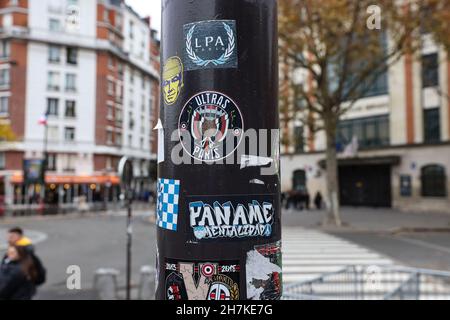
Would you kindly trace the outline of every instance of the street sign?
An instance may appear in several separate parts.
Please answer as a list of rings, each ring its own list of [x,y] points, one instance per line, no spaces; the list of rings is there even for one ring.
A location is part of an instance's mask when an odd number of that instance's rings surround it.
[[[134,177],[133,166],[133,165],[132,161],[128,158],[124,156],[120,159],[118,167],[118,172],[120,179],[122,189],[124,190],[126,194],[132,189],[132,185]]]

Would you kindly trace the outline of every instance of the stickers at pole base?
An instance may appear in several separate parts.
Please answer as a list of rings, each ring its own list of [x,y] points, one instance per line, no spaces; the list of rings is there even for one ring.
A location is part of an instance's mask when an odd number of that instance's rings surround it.
[[[179,131],[180,141],[184,150],[195,159],[206,162],[215,162],[227,157],[235,151],[241,142],[243,135],[244,127],[242,115],[236,103],[229,97],[221,93],[213,91],[206,91],[194,95],[185,105],[179,117]]]
[[[181,92],[182,87],[184,86],[183,73],[183,65],[181,60],[178,56],[174,56],[167,59],[163,67],[162,78],[162,87],[163,91],[164,101],[166,105],[173,105],[177,100]]]
[[[165,296],[167,300],[240,300],[240,294],[239,285],[240,277],[240,267],[238,261],[202,262],[179,261],[172,259],[166,259],[165,268]]]
[[[185,49],[184,61],[187,71],[192,70],[214,68],[238,68],[237,47],[236,24],[234,20],[212,20],[196,22],[184,25]]]
[[[180,180],[164,179],[158,179],[157,188],[158,193],[157,198],[157,225],[162,228],[173,231],[177,231],[178,217],[178,208],[180,188]]]
[[[246,270],[247,292],[247,298],[253,300],[280,300],[282,293],[282,270],[281,241],[275,243],[255,246],[254,250],[247,252]]]
[[[194,196],[186,197],[189,215],[189,219],[188,232],[192,234],[198,242],[200,240],[217,239],[239,239],[260,237],[265,238],[271,236],[275,218],[275,211],[274,195],[246,195],[244,196]]]

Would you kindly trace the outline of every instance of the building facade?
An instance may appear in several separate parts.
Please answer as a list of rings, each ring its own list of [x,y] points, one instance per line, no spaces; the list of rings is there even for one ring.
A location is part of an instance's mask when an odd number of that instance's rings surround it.
[[[81,195],[89,202],[106,202],[117,199],[119,179],[116,172],[119,159],[125,155],[133,158],[138,192],[145,192],[150,190],[149,172],[154,159],[152,130],[159,104],[159,61],[158,42],[151,27],[149,18],[143,19],[121,0],[0,0],[0,99],[1,103],[0,114],[2,121],[9,123],[16,137],[16,141],[0,143],[0,174],[2,185],[2,198],[6,206],[11,207],[41,202],[45,193],[46,203],[71,206]],[[45,192],[40,185],[24,185],[23,159],[43,158],[46,152],[48,163]],[[46,125],[38,125],[39,118],[46,114]]]
[[[337,147],[339,154],[339,173],[340,201],[342,205],[359,206],[390,207],[407,211],[427,212],[434,211],[450,213],[450,80],[450,66],[448,53],[434,43],[430,35],[424,35],[422,50],[418,57],[405,56],[382,76],[365,97],[361,98],[349,112],[343,116],[338,127]],[[326,193],[325,167],[324,162],[325,137],[323,131],[313,134],[296,117],[290,118],[282,116],[282,135],[285,139],[294,136],[293,142],[282,147],[282,189],[286,191],[305,185],[312,198],[319,190],[324,197]],[[297,76],[307,82],[308,76],[297,70]],[[284,74],[282,68],[279,73]]]

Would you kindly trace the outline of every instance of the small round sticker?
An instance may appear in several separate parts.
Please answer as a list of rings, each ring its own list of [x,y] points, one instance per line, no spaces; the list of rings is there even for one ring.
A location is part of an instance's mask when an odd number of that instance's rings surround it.
[[[244,127],[242,115],[236,103],[229,97],[219,92],[211,91],[206,91],[194,95],[185,105],[180,115],[179,122],[179,131],[180,141],[184,149],[189,155],[195,159],[206,162],[214,162],[225,158],[232,154],[237,148],[241,142],[244,130]],[[187,133],[189,139],[184,139]]]

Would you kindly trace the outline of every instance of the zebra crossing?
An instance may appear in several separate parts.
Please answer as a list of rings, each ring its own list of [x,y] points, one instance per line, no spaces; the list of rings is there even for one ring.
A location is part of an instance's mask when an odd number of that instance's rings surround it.
[[[283,281],[287,284],[295,282],[310,280],[324,273],[339,271],[342,267],[350,265],[371,266],[381,266],[394,265],[393,261],[367,248],[343,239],[318,231],[306,229],[299,227],[284,227],[282,236],[283,250]]]

